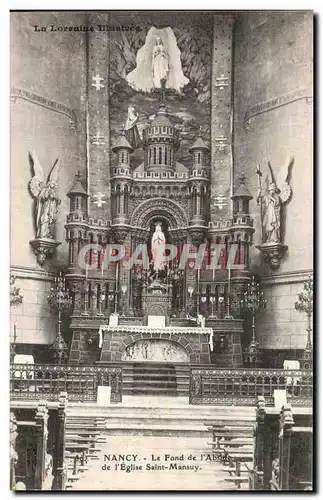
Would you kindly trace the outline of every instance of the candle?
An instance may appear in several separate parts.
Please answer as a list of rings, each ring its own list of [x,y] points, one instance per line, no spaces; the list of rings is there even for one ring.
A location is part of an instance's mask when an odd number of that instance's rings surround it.
[[[228,293],[230,293],[230,287],[231,275],[231,271],[230,254],[230,250],[229,252],[228,259],[227,264],[228,262]]]
[[[118,263],[116,263],[116,291],[118,288],[118,280],[119,268]]]

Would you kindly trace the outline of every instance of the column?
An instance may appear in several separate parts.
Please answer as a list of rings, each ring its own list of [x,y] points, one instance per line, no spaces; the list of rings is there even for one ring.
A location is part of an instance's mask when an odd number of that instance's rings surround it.
[[[18,456],[16,450],[16,440],[18,435],[17,428],[16,418],[13,412],[11,412],[10,415],[10,489],[13,490],[15,489],[16,480],[15,477],[15,467],[18,460]]]
[[[279,484],[280,490],[285,491],[289,490],[289,477],[290,455],[291,435],[294,422],[291,407],[288,403],[282,407],[280,418],[280,424],[279,447],[279,456],[280,460],[279,465]]]
[[[46,401],[40,401],[37,408],[35,418],[37,434],[37,441],[36,464],[35,477],[34,490],[42,490],[43,482],[45,475],[45,463],[47,451],[48,422],[48,410]]]
[[[229,216],[230,212],[231,202],[230,197],[232,193],[233,164],[232,157],[232,116],[233,112],[232,87],[232,44],[234,17],[229,15],[215,15],[214,20],[212,66],[212,84],[211,105],[211,215],[211,222],[221,217]],[[224,196],[223,202],[214,207],[212,199],[220,196]]]
[[[255,438],[255,448],[254,471],[254,488],[257,490],[261,490],[263,487],[263,476],[258,473],[263,473],[264,465],[264,442],[265,424],[264,426],[266,412],[265,405],[265,400],[263,396],[258,396],[256,415],[257,425],[256,423]]]
[[[67,394],[68,393],[64,392],[59,395],[59,405],[57,411],[56,425],[57,427],[56,433],[55,454],[55,458],[54,481],[53,490],[57,490],[61,491],[65,490],[66,475],[65,464],[64,462],[65,458],[65,430],[66,416],[67,398]]]
[[[88,16],[88,26],[95,26],[94,32],[88,32],[87,47],[88,64],[87,67],[88,72],[87,107],[87,153],[88,167],[89,209],[91,216],[98,217],[105,219],[111,219],[110,206],[109,182],[110,174],[110,141],[109,118],[109,32],[101,32],[96,30],[97,25],[109,25],[109,13],[91,12]]]

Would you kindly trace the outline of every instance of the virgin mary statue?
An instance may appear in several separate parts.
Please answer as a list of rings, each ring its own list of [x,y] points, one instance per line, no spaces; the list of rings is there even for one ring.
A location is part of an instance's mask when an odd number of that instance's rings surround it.
[[[166,51],[161,38],[157,37],[155,45],[153,50],[152,65],[152,71],[153,83],[155,88],[161,88],[161,82],[163,79],[166,83],[167,80],[170,68],[169,69],[168,55]]]
[[[174,33],[170,27],[159,29],[151,27],[147,34],[144,46],[139,49],[136,56],[136,68],[128,74],[126,78],[129,85],[134,89],[138,91],[149,91],[155,88],[162,88],[161,80],[165,81],[165,87],[179,91],[190,82],[183,74],[180,56],[180,53]]]
[[[151,243],[152,258],[153,262],[154,270],[159,270],[164,268],[164,264],[163,260],[165,249],[165,245],[166,241],[165,236],[162,230],[161,223],[156,221],[155,226],[155,231],[152,236]]]

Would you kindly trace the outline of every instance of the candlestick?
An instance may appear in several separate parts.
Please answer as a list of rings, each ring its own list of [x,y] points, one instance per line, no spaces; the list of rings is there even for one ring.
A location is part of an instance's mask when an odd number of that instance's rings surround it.
[[[119,266],[117,261],[116,266],[116,281],[115,298],[115,305],[114,312],[117,313],[118,303],[118,288],[119,270]]]
[[[230,284],[231,280],[231,271],[230,254],[230,250],[229,250],[227,262],[228,268],[228,292],[230,295],[231,282]],[[228,248],[230,248],[229,245]]]

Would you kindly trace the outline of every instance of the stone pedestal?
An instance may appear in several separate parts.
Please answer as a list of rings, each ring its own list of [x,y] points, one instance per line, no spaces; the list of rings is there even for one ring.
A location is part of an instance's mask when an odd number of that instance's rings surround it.
[[[136,357],[139,349],[140,361],[175,362],[182,362],[202,364],[210,364],[209,340],[212,329],[208,328],[167,327],[163,328],[153,328],[146,326],[120,326],[116,327],[102,326],[103,340],[100,362],[110,362],[131,361],[131,352]],[[158,359],[154,359],[154,353],[158,353]],[[160,343],[160,349],[156,348],[158,343]],[[185,354],[185,359],[181,356]]]
[[[213,346],[212,361],[215,366],[220,368],[238,368],[243,367],[243,359],[241,341],[241,334],[243,333],[242,320],[234,319],[221,319],[223,320],[208,318],[206,321],[206,326],[212,328],[213,332]]]
[[[171,288],[157,279],[151,284],[144,291],[142,299],[142,304],[143,310],[146,314],[146,318],[149,316],[165,316],[166,318],[170,315],[171,309],[171,300],[172,302]]]

